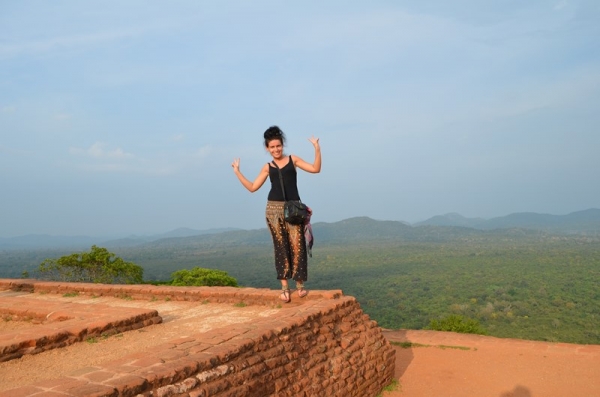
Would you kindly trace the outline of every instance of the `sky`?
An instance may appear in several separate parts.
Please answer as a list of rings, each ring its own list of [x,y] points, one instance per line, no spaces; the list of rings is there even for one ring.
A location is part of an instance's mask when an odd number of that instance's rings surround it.
[[[0,238],[33,234],[107,236],[162,233],[181,227],[197,229],[227,228],[264,229],[264,209],[270,183],[251,195],[236,179],[230,163],[240,157],[241,171],[252,181],[270,158],[262,143],[264,130],[278,124],[287,134],[286,152],[312,162],[315,153],[309,139],[312,135],[320,139],[323,162],[321,174],[298,173],[300,196],[314,211],[313,222],[335,222],[358,216],[415,223],[446,212],[487,219],[517,212],[534,212],[561,215],[600,206],[600,2],[595,0],[411,1],[169,1],[0,1]]]

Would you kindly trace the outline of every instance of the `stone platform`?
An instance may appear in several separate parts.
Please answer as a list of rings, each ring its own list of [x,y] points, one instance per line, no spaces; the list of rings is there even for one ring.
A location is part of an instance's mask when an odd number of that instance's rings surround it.
[[[292,304],[279,303],[277,291],[262,289],[219,287],[169,287],[63,283],[0,279],[0,317],[14,329],[0,329],[0,378],[11,387],[0,386],[0,396],[262,396],[376,396],[394,377],[395,352],[379,327],[364,314],[354,298],[344,296],[341,291],[311,291],[308,297],[300,299],[294,293]],[[53,369],[64,366],[66,371],[57,374]],[[48,371],[40,370],[48,363]]]
[[[55,348],[61,348],[74,343],[97,337],[112,335],[160,323],[162,319],[156,310],[114,307],[103,305],[96,305],[92,308],[87,305],[75,303],[53,302],[24,297],[21,293],[9,293],[0,291],[0,316],[4,323],[11,321],[31,324],[31,327],[21,327],[13,332],[0,332],[0,362],[18,358],[26,354],[36,354]],[[1,299],[18,296],[18,299]]]

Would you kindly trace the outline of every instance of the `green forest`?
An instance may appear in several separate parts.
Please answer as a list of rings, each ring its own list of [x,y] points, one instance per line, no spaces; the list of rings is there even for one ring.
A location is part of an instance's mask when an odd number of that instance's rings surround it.
[[[366,313],[382,327],[393,329],[423,329],[432,322],[453,314],[476,320],[491,336],[600,345],[600,246],[598,239],[582,236],[557,236],[523,231],[462,233],[454,229],[441,236],[438,229],[430,229],[430,238],[408,239],[404,236],[377,239],[349,238],[317,242],[309,266],[308,289],[342,289],[344,294],[356,297]],[[279,289],[274,270],[272,246],[267,238],[255,238],[235,242],[236,238],[214,237],[170,239],[155,243],[111,250],[124,259],[142,266],[145,281],[169,280],[174,271],[198,267],[223,270],[238,281],[239,286]],[[69,253],[65,250],[0,251],[0,277],[21,277],[24,270],[35,278],[35,269],[48,257],[56,258]]]

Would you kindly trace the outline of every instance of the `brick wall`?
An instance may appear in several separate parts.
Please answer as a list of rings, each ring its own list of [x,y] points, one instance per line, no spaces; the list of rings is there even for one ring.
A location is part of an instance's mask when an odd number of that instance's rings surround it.
[[[396,353],[374,322],[363,312],[355,298],[346,296],[339,291],[311,291],[310,298],[293,307],[283,307],[276,316],[258,319],[250,324],[240,324],[212,330],[195,336],[169,342],[141,355],[132,355],[102,366],[84,369],[59,380],[47,381],[0,393],[1,397],[52,393],[67,396],[188,396],[192,397],[293,396],[315,397],[350,396],[363,397],[376,396],[393,378]],[[240,296],[247,303],[273,305],[274,291],[248,288],[123,286],[5,280],[0,280],[0,289],[16,289],[62,293],[73,292],[117,296],[122,293],[140,299],[167,295],[173,299],[240,303]]]

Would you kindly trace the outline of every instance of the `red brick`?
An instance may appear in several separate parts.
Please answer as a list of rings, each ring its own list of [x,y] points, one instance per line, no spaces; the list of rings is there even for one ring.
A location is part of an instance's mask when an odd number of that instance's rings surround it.
[[[189,392],[189,397],[207,397],[207,392],[205,388],[200,388]]]
[[[88,397],[115,397],[119,395],[116,389],[112,387],[98,384],[88,384],[90,383],[74,387],[64,390],[67,395],[75,396]]]
[[[217,394],[226,390],[230,387],[230,385],[227,379],[220,379],[209,383],[209,384],[204,387],[206,389],[209,396],[218,395],[220,394]]]
[[[81,377],[85,379],[86,379],[93,383],[102,383],[102,382],[112,378],[116,375],[115,374],[114,372],[102,371],[94,371],[96,372],[91,372],[86,374]]]
[[[149,387],[148,383],[146,379],[138,376],[125,375],[120,377],[114,378],[108,380],[103,383],[105,385],[112,386],[117,389],[120,395],[135,395],[139,393],[144,392]]]

